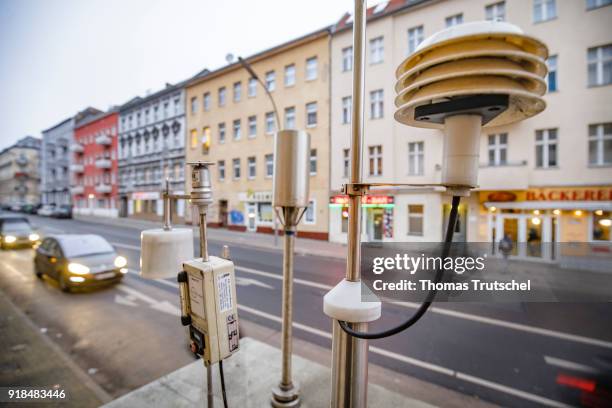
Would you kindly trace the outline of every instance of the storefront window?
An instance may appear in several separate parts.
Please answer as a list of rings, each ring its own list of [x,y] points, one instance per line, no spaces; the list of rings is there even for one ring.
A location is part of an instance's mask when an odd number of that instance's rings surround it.
[[[408,216],[407,235],[423,236],[423,205],[417,205],[413,204],[408,206]]]
[[[259,222],[268,223],[272,223],[273,221],[273,212],[271,203],[259,203],[258,206],[258,214]]]
[[[341,213],[341,232],[344,233],[348,233],[348,218],[349,214],[348,211],[348,207],[343,207]]]
[[[592,240],[597,241],[610,241],[611,234],[612,218],[612,212],[608,211],[597,210],[593,213],[592,236]]]

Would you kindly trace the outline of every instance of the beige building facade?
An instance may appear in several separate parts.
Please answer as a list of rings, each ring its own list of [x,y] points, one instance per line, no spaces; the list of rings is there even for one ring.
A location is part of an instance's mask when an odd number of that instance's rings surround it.
[[[394,121],[395,69],[423,39],[448,26],[487,19],[500,19],[516,24],[527,34],[543,40],[549,47],[547,108],[543,113],[515,125],[484,129],[482,136],[478,190],[462,203],[455,241],[498,242],[506,233],[516,242],[592,242],[611,243],[610,224],[612,205],[612,33],[609,23],[612,19],[612,6],[600,1],[582,0],[454,0],[411,2],[393,0],[370,8],[366,38],[365,137],[363,159],[365,180],[372,182],[409,183],[438,183],[441,175],[442,135],[441,131],[406,127]],[[436,242],[441,241],[451,198],[443,192],[432,189],[397,188],[375,191],[363,211],[363,239],[370,241],[413,241]],[[346,242],[347,214],[340,188],[347,180],[352,74],[349,60],[352,54],[351,19],[347,14],[333,29],[331,45],[331,72],[332,80],[330,241]],[[550,259],[554,255],[541,250],[529,254],[516,252],[516,256]]]
[[[263,87],[253,79],[240,63],[236,62],[195,78],[186,85],[186,162],[204,160],[216,163],[211,169],[214,201],[209,214],[210,226],[253,232],[272,233],[274,226],[274,211],[272,207],[273,141],[277,125],[273,107]],[[311,135],[310,169],[310,204],[298,229],[298,236],[327,240],[328,236],[329,160],[329,89],[330,85],[329,64],[329,30],[323,29],[259,53],[245,59],[268,88],[276,104],[281,123],[279,128],[305,130]]]
[[[39,191],[40,176],[39,175],[39,161],[41,140],[30,135],[19,140],[13,145],[6,148],[0,152],[0,204],[5,205],[13,205],[36,204],[41,202]]]

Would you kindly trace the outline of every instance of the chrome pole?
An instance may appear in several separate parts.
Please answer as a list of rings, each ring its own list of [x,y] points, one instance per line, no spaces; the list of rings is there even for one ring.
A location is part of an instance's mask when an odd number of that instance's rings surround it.
[[[367,340],[358,339],[348,335],[340,327],[338,321],[334,319],[333,323],[332,358],[332,391],[331,406],[335,408],[358,408],[367,406],[368,346]],[[353,94],[351,132],[351,160],[350,183],[356,184],[361,182],[361,164],[363,125],[365,68],[364,60],[365,46],[366,0],[354,0],[353,44]],[[361,195],[355,195],[351,194],[348,201],[349,207],[347,246],[346,280],[356,282],[360,280]],[[367,331],[367,323],[349,323],[352,329],[362,331]]]

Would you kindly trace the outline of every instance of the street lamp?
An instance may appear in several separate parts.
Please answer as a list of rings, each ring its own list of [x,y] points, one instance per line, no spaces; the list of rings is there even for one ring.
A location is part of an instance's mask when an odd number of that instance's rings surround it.
[[[415,52],[400,64],[396,72],[396,120],[409,126],[440,129],[444,131],[442,180],[440,184],[427,186],[442,186],[453,195],[451,209],[442,252],[442,259],[449,255],[461,196],[468,196],[471,189],[476,188],[481,132],[482,127],[504,125],[526,119],[544,110],[546,104],[541,97],[546,91],[545,83],[547,48],[540,41],[524,35],[518,27],[504,22],[474,22],[451,27],[436,33],[421,43]],[[346,277],[324,297],[324,312],[333,319],[331,407],[365,407],[367,403],[367,340],[384,338],[400,332],[415,324],[426,312],[436,296],[436,291],[430,291],[413,316],[398,326],[377,333],[367,332],[368,323],[380,318],[381,302],[361,302],[360,261],[361,198],[374,186],[402,186],[394,183],[362,183],[361,178],[361,157],[363,126],[363,103],[365,32],[366,19],[365,0],[355,0],[353,32],[353,113],[351,147],[351,169],[349,182],[343,186],[344,193],[349,196],[349,221]],[[436,273],[434,283],[440,282],[444,271],[441,267]]]
[[[264,82],[260,78],[255,72],[252,68],[248,62],[241,57],[238,57],[238,61],[243,67],[250,75],[254,79],[262,86],[272,105],[275,118],[276,122],[276,126],[277,132],[280,128],[280,118],[275,101]],[[278,246],[278,228],[277,217],[274,217],[273,224],[274,222],[274,247]],[[227,57],[229,63],[233,59],[229,53]]]

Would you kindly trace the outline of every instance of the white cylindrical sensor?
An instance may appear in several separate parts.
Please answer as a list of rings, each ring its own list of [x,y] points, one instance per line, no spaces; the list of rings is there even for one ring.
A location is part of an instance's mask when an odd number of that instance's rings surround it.
[[[446,117],[444,123],[444,139],[443,158],[442,177],[441,184],[448,186],[461,188],[465,187],[469,188],[473,188],[477,186],[477,179],[479,163],[479,156],[482,119],[480,115],[470,114],[464,115],[456,115]]]
[[[273,203],[273,207],[293,207],[304,208],[308,206],[309,200],[310,158],[310,136],[306,131],[290,130],[282,130],[276,133],[275,138],[274,160]]]
[[[146,230],[141,232],[141,256],[140,261],[141,267],[140,276],[147,279],[162,279],[174,277],[181,271],[183,262],[194,258],[194,254],[193,233],[192,229],[182,228],[170,229],[172,230],[156,229]]]

